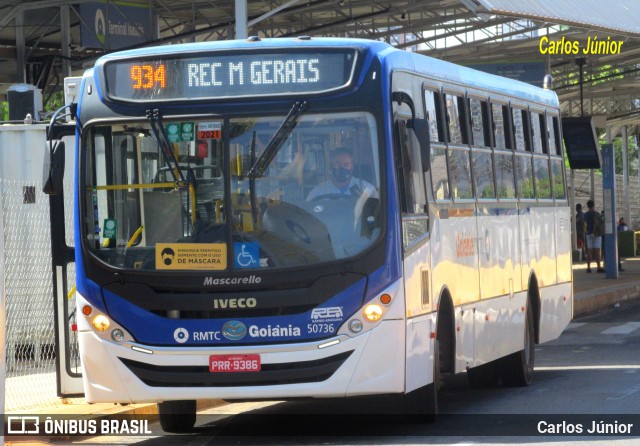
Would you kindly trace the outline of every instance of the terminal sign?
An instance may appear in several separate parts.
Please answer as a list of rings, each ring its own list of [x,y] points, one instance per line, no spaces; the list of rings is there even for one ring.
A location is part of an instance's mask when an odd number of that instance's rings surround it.
[[[158,101],[210,99],[235,97],[328,92],[348,85],[352,78],[356,59],[356,51],[349,49],[335,49],[331,51],[290,52],[274,54],[202,54],[190,57],[168,56],[145,60],[115,60],[99,64],[108,97],[113,100],[124,101]]]

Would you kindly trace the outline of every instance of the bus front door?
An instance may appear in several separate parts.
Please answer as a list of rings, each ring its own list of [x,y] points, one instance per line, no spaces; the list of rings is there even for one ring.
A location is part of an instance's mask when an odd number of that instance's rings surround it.
[[[81,367],[78,347],[75,302],[75,259],[73,237],[73,211],[65,213],[65,209],[73,209],[73,188],[71,184],[73,176],[73,162],[65,163],[65,159],[74,160],[74,143],[72,137],[66,135],[67,145],[61,140],[57,140],[51,145],[51,149],[45,158],[45,177],[43,181],[43,191],[49,195],[52,261],[56,373],[57,393],[59,397],[81,396],[83,393]],[[67,178],[67,186],[62,180]]]

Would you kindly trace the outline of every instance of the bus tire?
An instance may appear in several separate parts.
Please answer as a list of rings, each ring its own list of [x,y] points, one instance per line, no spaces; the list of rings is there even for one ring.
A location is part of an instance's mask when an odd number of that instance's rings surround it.
[[[196,419],[196,400],[179,400],[177,401],[167,401],[158,403],[158,411],[160,423],[162,428],[165,432],[176,433],[182,433],[191,431],[195,425]]]
[[[502,381],[503,385],[513,387],[524,387],[530,385],[533,380],[533,376],[535,357],[535,337],[534,320],[531,305],[529,302],[526,312],[524,342],[524,349],[518,352],[512,354],[502,359]]]
[[[438,391],[440,387],[440,367],[438,341],[434,339],[433,383],[429,384],[404,395],[404,412],[413,420],[417,422],[434,422],[439,411],[438,402]]]

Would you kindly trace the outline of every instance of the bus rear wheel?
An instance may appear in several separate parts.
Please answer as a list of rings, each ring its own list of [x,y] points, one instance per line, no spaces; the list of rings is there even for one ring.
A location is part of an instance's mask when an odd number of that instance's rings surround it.
[[[535,357],[534,321],[531,306],[528,304],[526,312],[524,346],[523,350],[512,354],[502,359],[502,381],[503,385],[513,387],[524,387],[530,385],[533,380],[533,376]]]
[[[196,400],[179,400],[177,401],[167,401],[158,403],[158,410],[160,423],[162,428],[165,432],[176,433],[180,433],[187,432],[193,429],[196,421]]]

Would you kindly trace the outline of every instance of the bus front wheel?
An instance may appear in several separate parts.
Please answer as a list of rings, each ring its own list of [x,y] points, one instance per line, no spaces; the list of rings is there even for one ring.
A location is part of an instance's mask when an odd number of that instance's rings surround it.
[[[196,400],[180,400],[178,401],[167,401],[158,403],[158,410],[160,423],[162,428],[165,432],[176,433],[181,433],[190,431],[194,427],[196,420]]]

